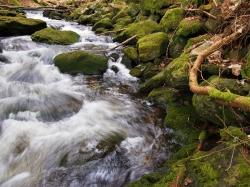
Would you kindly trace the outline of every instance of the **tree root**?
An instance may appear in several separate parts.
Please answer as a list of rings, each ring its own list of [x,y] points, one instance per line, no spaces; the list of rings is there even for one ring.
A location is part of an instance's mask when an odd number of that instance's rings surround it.
[[[237,108],[250,112],[250,97],[237,95],[238,94],[234,94],[229,91],[225,92],[217,89],[211,86],[200,86],[198,82],[198,73],[201,66],[201,65],[207,57],[225,45],[226,45],[232,42],[240,37],[243,33],[244,28],[243,27],[229,35],[219,40],[206,49],[198,55],[192,67],[190,67],[189,72],[189,86],[191,91],[196,94],[203,95],[207,95],[219,101],[224,103],[229,106]]]

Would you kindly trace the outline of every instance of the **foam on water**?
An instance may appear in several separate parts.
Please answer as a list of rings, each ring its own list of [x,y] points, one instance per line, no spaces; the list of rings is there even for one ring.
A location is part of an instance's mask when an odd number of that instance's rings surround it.
[[[60,53],[82,49],[96,51],[93,49],[110,49],[117,45],[109,36],[97,36],[89,27],[80,25],[76,23],[49,19],[42,16],[42,12],[27,12],[27,17],[45,20],[49,26],[77,32],[81,37],[79,42],[70,46],[50,45],[33,42],[29,36],[11,37],[0,40],[3,47],[4,60],[0,61],[0,151],[0,186],[6,187],[61,186],[122,186],[128,182],[136,179],[146,172],[152,171],[157,160],[153,155],[154,151],[165,156],[168,155],[164,147],[160,147],[159,138],[162,134],[161,130],[153,125],[153,121],[143,119],[149,117],[151,110],[144,110],[139,101],[131,99],[129,95],[118,93],[117,87],[100,90],[96,94],[96,88],[92,89],[84,75],[72,76],[60,73],[53,63],[53,57]],[[136,84],[137,79],[129,75],[129,70],[121,63],[122,55],[119,50],[114,51],[120,56],[115,60],[110,57],[109,68],[103,77],[106,82],[110,81],[118,85],[131,85]],[[111,67],[116,65],[119,71],[115,73]],[[102,83],[97,82],[97,86],[102,87]]]

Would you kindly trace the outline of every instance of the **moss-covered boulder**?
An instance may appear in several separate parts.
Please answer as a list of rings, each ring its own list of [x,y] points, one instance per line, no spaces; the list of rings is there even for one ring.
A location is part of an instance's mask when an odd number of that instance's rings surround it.
[[[177,100],[178,96],[180,96],[180,95],[179,91],[173,88],[164,87],[153,89],[149,94],[147,98],[166,108],[168,104],[173,102]]]
[[[178,36],[188,37],[196,35],[200,33],[201,33],[201,32],[203,28],[203,23],[199,17],[190,17],[183,19],[180,23],[178,27],[178,29],[176,33],[177,37]]]
[[[162,32],[157,32],[159,33],[155,33],[148,35],[145,36],[140,39],[139,40],[137,44],[138,48],[140,62],[147,62],[166,54],[166,50],[168,45],[168,35]]]
[[[179,89],[188,89],[188,78],[189,58],[189,54],[184,52],[181,56],[175,59],[170,63],[168,64],[166,68],[153,77],[148,80],[140,86],[140,91],[143,92],[148,92],[155,88],[159,87],[161,85],[165,84],[171,87]]]
[[[141,4],[144,11],[149,12],[149,15],[151,12],[151,14],[159,12],[160,10],[169,6],[175,1],[173,0],[143,0]]]
[[[193,98],[193,105],[200,117],[215,124],[220,127],[222,127],[225,125],[230,125],[234,126],[239,125],[245,126],[243,125],[249,125],[250,117],[250,113],[245,112],[240,110],[231,108],[226,106],[221,103],[217,103],[213,98],[209,96],[199,95],[194,95]],[[212,85],[218,89],[222,91],[228,91],[237,94],[241,95],[246,96],[249,94],[250,88],[250,84],[245,83],[244,85],[240,83],[236,80],[235,79],[219,78],[218,76],[214,76],[201,84],[204,86],[208,85]]]
[[[123,52],[125,55],[126,56],[133,62],[136,64],[138,61],[138,55],[137,48],[133,47],[127,47],[123,49]]]
[[[136,35],[137,36],[135,40],[130,42],[134,44],[135,44],[138,39],[146,35],[157,32],[161,31],[161,28],[158,23],[155,22],[151,20],[144,20],[146,21],[142,21],[128,25],[126,29],[114,38],[115,41],[117,41],[121,42]]]
[[[97,55],[83,51],[76,51],[72,52],[60,54],[54,58],[54,64],[58,67],[61,72],[66,73],[73,74],[82,73],[85,75],[100,75],[104,73],[106,71],[107,67],[108,58],[105,57],[100,55]]]
[[[35,32],[31,37],[33,41],[50,44],[68,45],[78,42],[80,37],[78,34],[72,31],[62,31],[51,28],[45,28],[45,29]]]
[[[185,13],[184,9],[180,8],[175,8],[167,10],[165,14],[162,19],[161,18],[160,24],[166,33],[167,32],[172,31],[176,29],[181,21],[184,17],[184,13]]]
[[[159,71],[158,65],[151,63],[147,63],[143,64],[140,64],[137,66],[131,69],[130,74],[135,77],[140,78],[143,80],[145,80],[149,79],[157,74]]]
[[[42,29],[46,28],[46,23],[43,21],[35,19],[31,19],[19,16],[14,17],[8,16],[0,16],[0,36],[5,36],[28,35],[32,34],[37,31]]]
[[[187,42],[187,38],[186,37],[178,36],[174,36],[170,42],[168,52],[169,57],[173,58],[177,58],[178,57],[182,54],[184,49]]]
[[[166,84],[176,88],[181,88],[183,89],[188,88],[188,78],[189,60],[189,54],[187,53],[183,53],[181,56],[175,59],[165,68],[164,72],[165,82]]]
[[[18,13],[14,11],[6,10],[0,10],[0,16],[9,16],[14,17],[18,15]]]
[[[94,24],[93,28],[91,29],[96,30],[100,28],[110,29],[113,28],[112,20],[109,18],[106,18],[102,19]]]

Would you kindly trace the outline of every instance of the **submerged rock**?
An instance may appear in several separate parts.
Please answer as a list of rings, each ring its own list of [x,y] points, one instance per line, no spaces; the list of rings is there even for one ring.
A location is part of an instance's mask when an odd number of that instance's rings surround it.
[[[107,68],[108,58],[105,57],[100,55],[96,55],[88,52],[82,51],[73,51],[75,52],[71,52],[60,54],[54,58],[54,62],[61,72],[73,74],[82,73],[86,75],[99,75],[103,74],[106,70]]]
[[[51,28],[47,28],[42,30],[41,30],[34,33],[31,37],[33,41],[44,43],[52,44],[69,45],[78,42],[78,41],[80,37],[78,34],[72,31],[62,31]]]
[[[148,35],[145,36],[140,39],[139,40],[137,44],[139,53],[139,58],[141,62],[147,62],[159,57],[165,54],[168,44],[168,35],[162,32],[157,32],[159,33],[155,33]]]
[[[40,20],[27,18],[21,17],[2,16],[0,16],[0,17],[0,36],[9,36],[24,35],[28,35],[32,34],[37,31],[42,29],[46,28],[46,22]]]

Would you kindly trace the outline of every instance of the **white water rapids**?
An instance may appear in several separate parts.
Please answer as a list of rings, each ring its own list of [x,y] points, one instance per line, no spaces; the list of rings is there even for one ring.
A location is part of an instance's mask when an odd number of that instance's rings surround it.
[[[71,30],[77,32],[81,37],[81,41],[71,46],[49,45],[32,42],[30,36],[10,37],[0,39],[0,43],[3,51],[0,55],[0,187],[33,187],[37,186],[56,187],[102,186],[115,187],[124,186],[129,182],[137,179],[144,174],[154,170],[158,163],[167,158],[168,153],[161,129],[156,126],[157,122],[154,117],[154,110],[135,97],[121,91],[121,85],[127,85],[131,91],[138,80],[128,74],[129,70],[121,63],[122,55],[115,62],[110,59],[109,66],[116,65],[120,71],[116,73],[109,68],[102,78],[86,77],[84,75],[72,76],[60,73],[58,69],[53,65],[53,57],[60,53],[79,49],[86,50],[95,50],[111,48],[117,45],[108,37],[95,35],[89,27],[80,25],[76,23],[49,19],[42,16],[42,12],[27,12],[27,17],[41,19],[47,22],[48,26],[59,28],[63,30]]]

